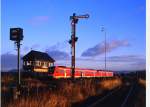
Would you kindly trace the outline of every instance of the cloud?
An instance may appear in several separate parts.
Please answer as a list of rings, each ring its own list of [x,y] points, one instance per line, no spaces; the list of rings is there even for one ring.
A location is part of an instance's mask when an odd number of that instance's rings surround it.
[[[107,61],[108,65],[108,68],[113,70],[120,71],[132,71],[141,70],[145,70],[146,68],[146,57],[139,55],[124,55],[120,56],[114,56],[108,57]]]
[[[115,56],[107,57],[107,62],[106,60],[107,68],[108,70],[119,71],[125,71],[140,70],[145,70],[146,68],[146,58],[144,56],[138,55],[122,55],[120,56]],[[102,57],[91,58],[87,58],[81,57],[82,58],[78,58],[76,62],[77,62],[77,66],[81,67],[99,69],[104,69],[105,64],[104,62],[104,58]]]
[[[40,45],[38,44],[34,44],[30,47],[33,49],[36,49],[40,47]]]
[[[145,57],[138,55],[124,55],[120,56],[112,56],[107,58],[107,60],[106,64],[107,64],[106,68],[107,70],[118,71],[130,71],[141,70],[145,70],[146,68],[146,61]],[[76,58],[76,67],[82,68],[95,69],[105,69],[105,64],[103,59],[102,58],[104,57],[98,58],[94,58],[96,59],[91,58],[87,58],[81,57],[80,58]],[[56,65],[71,66],[71,60],[60,60],[55,62]]]
[[[146,70],[146,60],[144,61],[145,60],[139,62],[135,62],[130,65],[138,70]]]
[[[17,69],[17,55],[7,53],[2,55],[1,56],[1,68],[2,70],[6,70]],[[20,66],[22,69],[22,60]]]
[[[29,51],[31,49],[27,46],[25,46],[24,48],[23,46],[23,51]]]
[[[36,17],[32,17],[28,22],[30,24],[34,26],[40,25],[44,23],[48,22],[49,18],[48,16],[34,16]]]
[[[70,59],[70,57],[68,53],[69,52],[65,52],[69,50],[68,43],[67,41],[62,41],[64,42],[59,42],[54,45],[47,47],[45,50],[48,54],[56,60],[63,60]]]
[[[24,46],[22,49],[21,47],[22,51],[21,49],[21,54],[23,54],[23,55],[27,53],[32,50],[39,50],[40,46],[39,44],[34,44],[30,46]]]
[[[52,51],[55,50],[59,50],[64,51],[64,50],[68,51],[70,49],[69,44],[67,40],[66,40],[62,42],[58,42],[55,44],[46,48],[46,50]]]
[[[82,53],[81,56],[86,57],[92,57],[100,55],[104,53],[105,53],[105,43],[103,42],[101,43],[100,43],[91,48],[89,48]],[[119,48],[120,47],[124,47],[129,46],[129,42],[126,40],[114,40],[109,43],[106,43],[106,52],[110,52],[114,50],[115,49]]]
[[[48,51],[49,50],[45,51],[53,58],[56,60],[65,60],[70,58],[68,53],[58,50]]]
[[[121,56],[115,56],[107,57],[107,68],[108,70],[119,71],[127,71],[138,70],[142,70],[146,69],[146,58],[144,56],[136,55],[123,55]],[[97,69],[104,69],[104,62],[103,57],[92,59],[94,58],[89,58],[79,57],[81,58],[76,58],[76,67],[84,68]],[[1,69],[6,71],[7,70],[16,69],[17,67],[17,55],[12,54],[8,53],[1,55]],[[71,64],[70,56],[65,52],[54,50],[56,51],[49,51],[48,54],[56,60],[55,65],[59,65],[70,66]],[[22,69],[22,60],[20,65],[21,67]]]
[[[136,55],[123,55],[121,56],[114,56],[108,57],[108,59],[106,60],[113,62],[135,62],[133,63],[140,62],[144,62],[145,61],[145,57]]]

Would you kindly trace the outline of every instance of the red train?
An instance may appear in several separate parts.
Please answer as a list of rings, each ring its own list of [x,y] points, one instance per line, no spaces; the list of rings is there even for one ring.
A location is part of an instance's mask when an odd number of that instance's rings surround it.
[[[75,78],[86,77],[91,77],[89,78],[94,77],[113,77],[114,73],[113,75],[113,72],[109,71],[97,70],[90,69],[86,69],[76,68],[75,71]],[[55,67],[50,67],[48,71],[49,73],[47,74],[51,77],[56,78],[71,78],[72,74],[71,76],[71,68],[62,66],[53,66]]]

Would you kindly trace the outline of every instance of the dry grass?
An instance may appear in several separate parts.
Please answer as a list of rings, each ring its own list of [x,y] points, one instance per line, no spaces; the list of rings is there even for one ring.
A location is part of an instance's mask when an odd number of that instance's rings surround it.
[[[22,82],[30,88],[35,87],[46,87],[46,84],[43,83],[39,80],[35,79],[28,77],[30,78],[23,79],[23,81]]]
[[[138,83],[146,88],[146,80],[140,78],[138,82],[140,82]]]
[[[39,98],[33,96],[31,97],[25,98],[21,98],[19,101],[19,99],[15,101],[14,101],[7,106],[10,107],[70,107],[70,106],[66,98],[66,97],[63,96],[58,94],[58,95],[52,93],[46,92],[46,93],[42,95],[41,94]]]
[[[122,85],[122,80],[119,78],[115,78],[108,80],[104,80],[100,82],[100,87],[105,90],[111,90],[117,87]]]
[[[5,76],[1,76],[1,83],[7,84],[12,82],[16,79],[11,75],[3,75]]]
[[[1,92],[3,93],[4,92],[8,92],[9,91],[8,87],[4,85],[4,86],[1,87]]]
[[[15,77],[13,75],[9,74],[7,75],[1,75],[1,92],[4,93],[9,91],[9,89],[8,85],[11,83],[15,83]]]
[[[58,87],[60,88],[55,91],[48,91],[44,93],[39,95],[39,98],[35,98],[37,97],[35,96],[24,98],[19,99],[21,100],[12,101],[14,102],[10,103],[8,107],[71,107],[72,104],[78,102],[80,102],[84,100],[90,96],[92,96],[96,95],[96,90],[95,85],[94,85],[92,80],[83,80],[84,81],[80,82],[81,81],[74,83],[70,81],[61,82],[60,86]]]
[[[56,90],[49,90],[44,93],[40,93],[38,98],[36,95],[32,96],[24,97],[19,100],[20,99],[11,102],[8,106],[9,107],[70,107],[75,103],[81,102],[87,99],[88,97],[97,95],[100,90],[102,91],[102,87],[104,89],[108,89],[109,90],[114,88],[120,85],[121,85],[121,80],[117,78],[110,80],[105,80],[98,82],[98,83],[91,79],[84,80],[80,81],[80,80],[74,83],[69,80],[67,81],[62,81],[59,85]],[[100,85],[101,87],[99,87],[99,83]],[[30,78],[29,80],[26,81],[30,81]]]
[[[71,82],[67,83],[63,83],[59,91],[61,93],[63,94],[61,95],[64,95],[70,100],[72,101],[69,101],[73,103],[78,102],[84,100],[88,97],[90,96],[94,96],[96,94],[96,90],[95,85],[92,80],[83,80],[82,82],[74,83]]]

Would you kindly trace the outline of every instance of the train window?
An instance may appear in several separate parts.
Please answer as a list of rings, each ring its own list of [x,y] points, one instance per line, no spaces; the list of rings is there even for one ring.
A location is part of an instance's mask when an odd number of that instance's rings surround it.
[[[64,73],[64,70],[60,70],[60,73]]]

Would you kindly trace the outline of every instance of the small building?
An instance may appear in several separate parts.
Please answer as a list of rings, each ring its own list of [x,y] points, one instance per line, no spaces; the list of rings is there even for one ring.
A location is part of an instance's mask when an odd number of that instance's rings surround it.
[[[48,68],[54,66],[54,64],[55,60],[52,58],[46,53],[32,50],[30,52],[26,54],[23,58],[23,69],[26,71],[41,72],[48,72]]]

